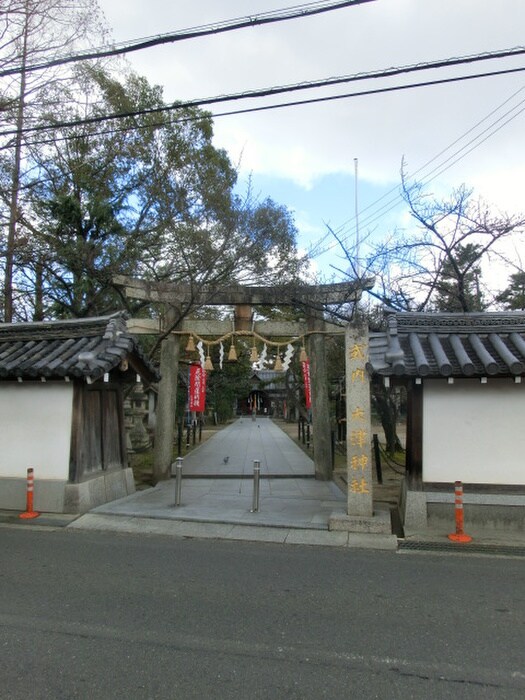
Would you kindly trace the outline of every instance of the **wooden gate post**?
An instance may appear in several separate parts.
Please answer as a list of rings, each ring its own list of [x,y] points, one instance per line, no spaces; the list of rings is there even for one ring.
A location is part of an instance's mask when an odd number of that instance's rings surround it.
[[[159,386],[155,434],[153,473],[153,483],[170,478],[175,426],[178,377],[178,369],[180,353],[180,336],[171,333],[161,342],[160,367],[161,379]],[[175,308],[167,305],[166,312],[165,329],[172,328],[177,318]]]

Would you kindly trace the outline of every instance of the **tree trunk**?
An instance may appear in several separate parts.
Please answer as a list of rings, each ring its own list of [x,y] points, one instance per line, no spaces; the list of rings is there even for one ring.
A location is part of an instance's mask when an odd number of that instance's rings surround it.
[[[44,306],[43,299],[44,295],[43,288],[43,265],[41,257],[39,256],[36,263],[35,270],[35,293],[34,306],[33,321],[38,322],[44,320]]]
[[[6,256],[4,286],[4,321],[10,323],[13,319],[13,280],[17,225],[19,217],[18,212],[20,185],[22,141],[22,131],[24,123],[25,109],[26,75],[26,71],[28,32],[28,22],[26,21],[24,28],[22,54],[22,61],[20,79],[19,101],[17,117],[14,161],[11,182],[12,189],[11,193],[8,232],[6,246]]]
[[[385,387],[382,381],[372,383],[372,399],[376,410],[379,416],[385,436],[386,444],[386,453],[393,454],[398,451],[403,451],[403,447],[397,433],[397,410],[391,395],[391,390]]]

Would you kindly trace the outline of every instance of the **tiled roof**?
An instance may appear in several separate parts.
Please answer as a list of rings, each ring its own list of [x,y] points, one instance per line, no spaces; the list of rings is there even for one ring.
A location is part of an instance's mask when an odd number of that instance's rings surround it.
[[[154,367],[144,355],[135,338],[127,332],[126,314],[119,312],[109,316],[92,318],[31,323],[0,324],[0,379],[60,378],[67,377],[87,378],[95,380],[119,366],[121,362],[132,359],[148,381],[155,381],[159,377]]]
[[[252,380],[257,380],[262,383],[264,390],[269,391],[277,390],[282,391],[284,387],[285,378],[285,374],[283,371],[279,371],[267,369],[255,370],[252,376]]]
[[[525,374],[525,312],[492,313],[392,313],[387,315],[387,332],[370,333],[370,362],[372,371],[381,375],[419,377],[470,377],[493,376],[516,376]]]

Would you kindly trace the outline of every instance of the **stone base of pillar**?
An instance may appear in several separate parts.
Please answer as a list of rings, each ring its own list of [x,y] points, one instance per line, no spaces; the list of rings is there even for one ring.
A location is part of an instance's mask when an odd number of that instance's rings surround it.
[[[372,516],[364,516],[335,513],[329,518],[329,531],[342,531],[359,533],[382,534],[392,534],[390,510],[378,508],[374,511]]]

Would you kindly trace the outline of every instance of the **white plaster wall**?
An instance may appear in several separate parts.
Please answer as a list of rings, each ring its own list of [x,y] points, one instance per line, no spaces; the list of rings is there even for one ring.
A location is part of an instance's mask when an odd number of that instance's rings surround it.
[[[64,382],[25,382],[23,383],[0,383],[0,477],[26,477],[28,467],[35,468],[35,479],[56,479],[67,480],[69,475],[70,441],[71,431],[73,388],[72,384]]]
[[[525,484],[525,383],[515,384],[512,379],[488,379],[487,384],[481,384],[479,380],[457,380],[451,385],[445,380],[425,380],[423,390],[423,480],[431,482],[451,482],[458,480],[469,483],[507,484],[512,485]]]

